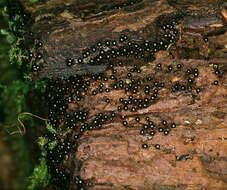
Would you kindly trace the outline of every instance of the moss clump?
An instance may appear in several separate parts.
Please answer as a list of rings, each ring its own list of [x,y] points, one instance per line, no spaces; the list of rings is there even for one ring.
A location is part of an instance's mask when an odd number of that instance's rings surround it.
[[[49,184],[50,176],[48,172],[48,168],[46,163],[46,159],[45,158],[41,158],[40,160],[40,164],[34,168],[33,173],[29,178],[30,184],[29,184],[27,189],[30,190],[38,189],[38,188],[47,186]]]
[[[29,52],[23,45],[23,35],[25,31],[26,21],[28,20],[21,7],[16,5],[16,1],[9,1],[14,4],[13,6],[9,6],[10,10],[6,9],[7,0],[0,1],[0,10],[4,18],[0,20],[0,38],[1,42],[0,47],[0,68],[1,72],[0,81],[0,108],[1,106],[0,113],[1,114],[0,121],[1,126],[5,127],[0,129],[5,131],[9,134],[18,130],[18,115],[22,112],[32,112],[27,105],[28,95],[34,91],[44,93],[46,89],[46,81],[36,82],[32,80],[29,74],[30,65]],[[36,127],[37,125],[32,118],[26,115],[21,118],[27,124],[29,119],[29,128],[34,127],[29,131],[33,133],[22,136],[17,134],[4,137],[9,143],[9,148],[13,153],[15,173],[14,175],[14,179],[8,179],[11,184],[12,182],[11,189],[35,189],[43,185],[47,184],[48,180],[47,173],[47,169],[44,158],[40,158],[40,164],[33,170],[32,158],[31,151],[33,146],[30,139],[34,139],[38,131]],[[31,174],[30,181],[26,180]]]
[[[2,85],[1,84],[2,90],[2,92],[0,96],[0,103],[3,104],[4,104],[5,115],[9,116],[8,117],[6,122],[9,122],[14,120],[20,112],[21,113],[26,107],[25,98],[30,89],[30,85],[27,84],[19,80],[15,80],[10,84],[6,86]],[[7,105],[6,103],[7,101]]]
[[[4,7],[1,11],[4,18],[8,24],[8,25],[7,29],[6,27],[0,30],[2,35],[5,35],[6,37],[7,42],[11,45],[11,47],[9,51],[9,59],[10,63],[15,65],[18,68],[22,68],[26,70],[27,73],[29,69],[31,64],[30,65],[29,51],[24,47],[23,40],[23,35],[25,34],[26,26],[29,20],[27,15],[20,6],[18,3],[17,7],[15,2],[15,6],[13,3],[12,8],[10,4],[8,7]]]
[[[23,63],[28,62],[26,63],[30,62],[29,59],[28,51],[26,50],[21,49],[19,46],[20,40],[16,41],[18,42],[12,43],[11,48],[9,52],[9,60],[11,64],[15,63],[20,67],[24,66],[23,65]],[[28,69],[30,66],[30,64],[27,64]]]

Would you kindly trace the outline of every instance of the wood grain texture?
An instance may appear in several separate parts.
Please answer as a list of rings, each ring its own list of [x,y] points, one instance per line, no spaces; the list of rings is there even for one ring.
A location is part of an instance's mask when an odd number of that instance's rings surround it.
[[[67,156],[61,166],[71,175],[70,188],[77,190],[78,187],[74,180],[78,175],[87,183],[87,189],[92,190],[215,190],[227,190],[227,184],[227,94],[227,82],[226,73],[227,47],[226,2],[218,0],[195,1],[181,0],[147,0],[139,1],[131,5],[123,5],[123,1],[110,1],[48,0],[33,4],[26,1],[21,1],[30,14],[33,21],[29,30],[35,34],[31,37],[27,34],[24,39],[29,44],[34,56],[32,60],[42,68],[33,74],[39,78],[52,76],[65,77],[81,75],[84,80],[90,80],[91,84],[86,92],[81,93],[82,100],[76,101],[76,89],[70,92],[75,101],[68,104],[67,113],[72,113],[79,110],[88,110],[88,124],[100,113],[116,113],[116,118],[111,122],[107,122],[99,129],[87,131],[77,140],[78,148]],[[120,50],[124,45],[119,45],[108,47],[104,45],[106,40],[118,40],[123,33],[131,40],[143,47],[145,41],[160,43],[163,34],[161,27],[171,20],[177,20],[178,23],[176,27],[179,32],[179,38],[173,46],[155,53],[155,60],[123,56],[111,59],[114,68],[109,69],[110,61],[94,64],[89,63],[103,48],[106,54],[109,50]],[[123,105],[118,101],[122,97],[126,99],[132,93],[120,88],[113,89],[113,85],[121,79],[127,87],[127,74],[135,64],[142,72],[133,73],[132,78],[141,82],[138,93],[132,96],[138,99],[151,98],[152,94],[145,96],[144,89],[148,83],[155,90],[154,82],[165,83],[164,88],[159,88],[158,97],[147,106],[132,112],[128,109],[117,112],[118,106]],[[191,86],[192,92],[181,91],[171,92],[172,88],[177,82],[188,87],[188,81],[187,69],[199,69],[199,75]],[[147,134],[141,136],[140,132],[146,122],[146,115],[156,124],[156,135],[152,137]],[[157,131],[164,119],[168,122],[168,136]],[[97,47],[98,41],[103,43],[95,52],[84,58],[83,53],[94,46]],[[110,80],[92,80],[92,74],[101,73]],[[65,64],[67,58],[75,59],[75,65],[69,67]],[[98,92],[100,83],[104,84],[104,89],[111,88],[110,92]],[[35,48],[35,44],[40,40],[43,44],[42,48]],[[79,126],[76,130],[72,130],[71,139],[80,130]],[[214,64],[218,64],[220,73],[215,73]],[[114,75],[115,79],[110,81],[113,70],[117,71]],[[169,128],[171,122],[176,123],[176,128]],[[39,60],[35,59],[38,53],[44,56]],[[83,65],[78,62],[79,57],[83,59]],[[141,148],[144,143],[148,145],[147,149]],[[140,122],[135,121],[135,117],[141,117]],[[97,96],[92,95],[94,90],[98,91]],[[169,65],[173,67],[172,71],[167,70]],[[156,143],[160,145],[160,149],[155,148]],[[182,69],[177,69],[178,64],[182,65]],[[146,78],[152,77],[151,84]],[[127,125],[123,126],[123,121],[127,121]],[[161,63],[161,69],[156,67]],[[66,87],[68,82],[62,82]],[[213,84],[217,79],[218,85]],[[108,97],[110,103],[105,102]],[[119,66],[119,61],[124,64]],[[123,114],[125,119],[120,118]]]

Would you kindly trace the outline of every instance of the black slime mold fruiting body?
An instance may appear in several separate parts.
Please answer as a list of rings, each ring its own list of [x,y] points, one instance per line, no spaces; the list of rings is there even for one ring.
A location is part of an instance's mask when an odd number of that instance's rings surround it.
[[[47,95],[49,110],[48,123],[57,130],[61,129],[63,134],[66,130],[71,132],[65,137],[60,134],[47,133],[46,136],[50,142],[57,141],[57,145],[50,151],[49,146],[45,146],[47,154],[46,157],[49,171],[51,174],[51,181],[54,185],[56,190],[70,189],[71,179],[77,185],[77,189],[85,189],[89,185],[78,176],[72,179],[71,174],[64,169],[63,162],[65,156],[70,154],[72,150],[76,151],[77,147],[77,143],[81,136],[87,131],[95,130],[103,128],[106,124],[111,123],[116,119],[120,119],[123,127],[140,126],[140,135],[147,136],[153,138],[156,134],[169,135],[177,126],[171,119],[167,120],[163,119],[158,123],[154,122],[148,117],[143,117],[135,116],[134,123],[127,120],[128,116],[123,114],[127,112],[132,114],[149,106],[156,103],[159,99],[159,93],[162,88],[166,88],[166,84],[160,80],[149,76],[146,78],[137,77],[142,73],[144,68],[142,67],[155,60],[155,54],[161,50],[166,50],[171,46],[176,44],[179,37],[179,33],[176,27],[183,15],[177,15],[176,17],[172,17],[164,22],[157,22],[157,27],[160,33],[155,41],[144,40],[140,42],[132,41],[130,34],[120,34],[118,39],[104,39],[95,43],[89,48],[82,51],[80,56],[76,58],[70,57],[65,57],[64,68],[65,71],[63,76],[50,79],[48,84]],[[87,96],[95,99],[97,95],[106,93],[107,97],[103,100],[103,104],[108,104],[112,105],[112,99],[108,95],[111,91],[122,90],[125,92],[124,97],[120,97],[115,106],[115,110],[109,111],[103,111],[92,115],[89,111],[89,105],[83,105],[83,101]],[[199,74],[198,68],[190,68],[186,73],[187,81],[183,83],[176,82],[171,86],[172,93],[177,93],[182,91],[192,94],[194,89],[198,95],[202,89],[194,87]],[[38,62],[45,56],[40,53],[46,43],[36,39],[35,47],[36,51],[34,56],[31,52],[30,57],[33,61],[32,72],[40,72],[42,67]],[[168,73],[184,70],[182,63],[175,66],[170,65],[166,68],[159,62],[155,68],[155,72],[164,72],[166,69]],[[69,104],[79,105],[76,111],[70,113]],[[116,5],[116,7],[127,6],[141,1],[129,1],[124,5]],[[120,75],[118,71],[127,66],[129,69]],[[214,65],[214,72],[218,75],[220,71],[217,65]],[[147,143],[143,143],[141,147],[144,149],[151,147]],[[157,143],[154,147],[158,150],[162,147]],[[138,63],[127,61],[123,60],[136,60]],[[218,85],[218,81],[214,81],[214,85]],[[32,39],[34,35],[30,33]],[[108,72],[112,73],[107,75]]]
[[[64,129],[71,129],[76,131],[73,136],[74,143],[66,139],[62,144],[59,140],[59,144],[51,151],[47,150],[47,156],[49,169],[52,174],[52,181],[57,189],[67,186],[68,174],[59,166],[65,155],[69,153],[74,144],[83,134],[87,130],[94,130],[102,128],[104,124],[113,121],[118,113],[125,111],[135,112],[137,110],[147,108],[154,101],[158,98],[158,88],[164,88],[165,84],[155,81],[148,77],[147,79],[148,83],[154,85],[145,85],[142,91],[149,96],[141,99],[135,98],[134,99],[133,94],[139,94],[142,83],[139,79],[134,79],[133,75],[141,73],[141,70],[138,66],[140,65],[134,65],[126,75],[126,78],[130,81],[127,85],[122,79],[118,79],[118,71],[114,68],[125,66],[121,61],[116,61],[117,65],[116,66],[112,60],[119,59],[122,57],[133,57],[138,60],[141,59],[146,63],[155,60],[154,54],[160,50],[165,50],[170,43],[175,43],[178,38],[178,33],[175,27],[177,22],[177,21],[170,20],[172,22],[161,25],[160,30],[167,33],[161,37],[160,41],[153,42],[146,40],[141,44],[136,43],[130,40],[130,37],[124,34],[120,35],[119,40],[108,40],[100,41],[89,49],[84,50],[81,57],[75,61],[73,58],[66,58],[66,65],[70,67],[77,63],[81,69],[83,67],[86,69],[93,67],[97,69],[97,66],[105,64],[105,68],[99,72],[104,72],[104,74],[89,74],[82,76],[78,75],[69,77],[64,79],[51,79],[48,86],[47,96],[49,99],[49,122],[56,130],[64,120]],[[133,93],[125,100],[122,96],[119,100],[120,105],[117,106],[115,111],[111,113],[100,113],[87,123],[89,117],[91,118],[88,111],[83,110],[79,110],[73,113],[74,114],[67,113],[68,103],[78,103],[82,101],[84,95],[89,94],[95,96],[104,92],[108,93],[112,90],[116,90],[121,89]],[[153,138],[155,135],[157,130],[155,124],[147,116],[146,120],[148,124],[144,124],[140,132],[141,135],[149,134]],[[163,120],[162,123],[165,127],[165,131],[162,127],[157,128],[166,135],[168,135],[170,131],[167,127],[167,121]],[[78,178],[76,182],[78,189],[85,188],[86,185]],[[125,116],[121,114],[122,125],[126,127],[130,125],[126,120]],[[96,83],[98,80],[100,82],[96,89],[90,90],[91,83]],[[106,70],[111,70],[112,74],[109,79],[105,75]],[[107,82],[110,80],[112,84],[109,88],[105,88],[105,82]],[[135,117],[136,122],[140,123],[140,117]],[[104,102],[109,103],[112,102],[108,97]],[[143,143],[142,148],[147,149],[148,145]],[[158,63],[157,68],[162,70],[162,65]],[[107,51],[103,50],[106,45],[110,49]],[[160,145],[156,144],[155,148],[160,150]],[[173,67],[169,65],[168,70],[172,71]],[[176,124],[171,124],[171,128],[175,128]],[[149,97],[151,91],[153,91],[151,98]],[[182,65],[178,65],[177,68],[180,69]],[[90,59],[89,63],[85,62]]]

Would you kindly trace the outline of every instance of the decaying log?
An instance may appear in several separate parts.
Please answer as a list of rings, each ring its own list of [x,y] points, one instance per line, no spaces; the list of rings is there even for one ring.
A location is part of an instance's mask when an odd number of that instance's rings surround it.
[[[97,42],[109,39],[114,40],[118,40],[121,33],[124,32],[129,35],[135,42],[139,42],[143,40],[156,40],[159,33],[154,22],[164,22],[165,19],[156,19],[161,15],[172,13],[177,11],[184,15],[192,15],[185,18],[186,23],[184,26],[188,31],[189,27],[199,29],[199,34],[212,34],[220,30],[225,31],[223,27],[222,16],[220,12],[224,7],[224,3],[219,1],[199,2],[193,3],[185,1],[177,3],[164,1],[134,1],[136,4],[125,6],[123,1],[106,1],[102,2],[90,1],[72,1],[66,2],[56,1],[48,1],[44,3],[30,3],[26,1],[23,2],[26,9],[31,14],[32,20],[30,29],[33,33],[32,37],[28,35],[26,39],[28,44],[34,44],[40,41],[44,44],[42,48],[31,48],[33,55],[33,60],[43,68],[40,74],[42,77],[55,75],[64,76],[96,72],[102,72],[107,66],[101,65],[93,66],[89,64],[89,58],[83,60],[85,64],[78,66],[78,58],[82,57],[82,52],[92,46],[96,45]],[[72,68],[65,67],[66,58],[74,58],[76,63]],[[39,54],[43,57],[41,60],[36,60]],[[118,9],[118,5],[123,7]]]
[[[87,115],[85,121],[80,120],[70,132],[69,139],[77,144],[60,165],[70,176],[67,188],[72,189],[83,189],[78,183],[78,175],[83,181],[87,189],[96,190],[212,190],[227,190],[227,82],[226,75],[227,47],[226,2],[219,0],[202,0],[198,1],[176,0],[160,0],[108,1],[51,0],[43,2],[31,3],[27,1],[22,1],[23,6],[31,15],[30,29],[25,36],[25,42],[33,54],[34,69],[33,76],[38,78],[53,77],[50,89],[50,102],[54,105],[53,101],[57,98],[67,99],[67,106],[63,110],[69,114],[86,110]],[[174,40],[162,46],[164,34],[174,36]],[[68,125],[62,117],[58,127],[67,128]],[[135,44],[142,48],[138,56],[134,54],[137,50]],[[132,103],[136,98],[138,102],[134,111]],[[83,129],[84,122],[93,130]],[[85,82],[77,83],[78,79]],[[101,122],[106,113],[106,119]],[[80,138],[74,138],[79,133]],[[98,60],[100,55],[105,57]],[[126,54],[122,53],[125,47]],[[85,85],[88,80],[90,85]],[[151,126],[151,121],[156,125]],[[170,29],[169,25],[176,29]],[[58,91],[64,86],[64,90]]]

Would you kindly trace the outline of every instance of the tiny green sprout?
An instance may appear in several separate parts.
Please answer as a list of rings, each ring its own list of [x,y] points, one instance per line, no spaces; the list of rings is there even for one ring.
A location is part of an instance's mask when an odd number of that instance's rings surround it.
[[[199,51],[199,55],[203,56],[205,54],[201,51]]]
[[[49,149],[52,150],[53,150],[58,143],[58,142],[59,141],[55,140],[49,143]]]
[[[38,144],[41,146],[39,147],[43,147],[48,143],[48,139],[44,137],[39,137]]]
[[[211,54],[211,49],[209,47],[207,51],[209,55],[210,52]]]
[[[9,52],[9,60],[11,64],[16,64],[20,66],[22,66],[24,58],[26,60],[30,59],[29,58],[27,54],[29,53],[22,51],[22,49],[17,46],[17,43],[13,43],[11,46],[11,48]]]
[[[49,124],[47,122],[46,125],[47,130],[51,132],[52,133],[58,134],[57,133],[57,131],[53,128],[54,127]]]
[[[170,43],[167,48],[167,50],[168,52],[171,47],[172,47],[173,43]]]

